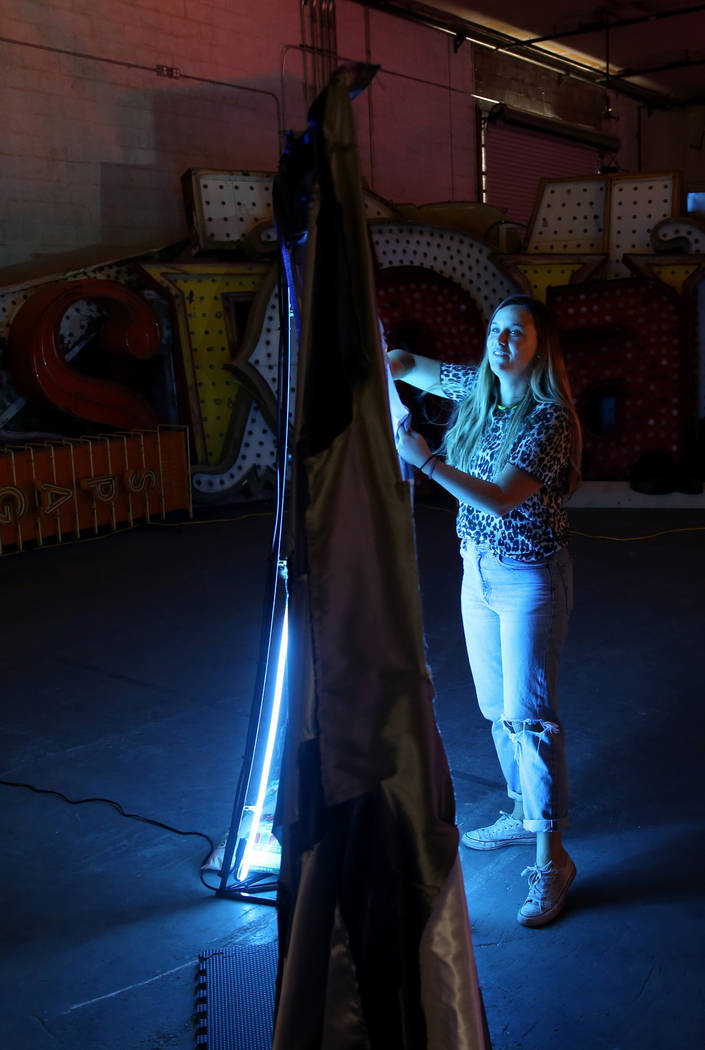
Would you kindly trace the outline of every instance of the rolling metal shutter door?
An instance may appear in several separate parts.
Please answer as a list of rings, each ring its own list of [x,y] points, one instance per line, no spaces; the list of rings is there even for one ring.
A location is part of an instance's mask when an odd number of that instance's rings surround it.
[[[532,214],[541,179],[593,175],[599,173],[600,158],[596,148],[550,135],[497,122],[490,122],[487,129],[486,146],[487,186],[487,203],[506,212],[509,219],[527,226]]]

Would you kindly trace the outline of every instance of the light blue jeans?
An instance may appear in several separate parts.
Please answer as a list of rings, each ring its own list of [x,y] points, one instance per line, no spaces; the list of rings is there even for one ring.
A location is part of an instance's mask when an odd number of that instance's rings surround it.
[[[557,680],[561,653],[572,608],[572,561],[564,548],[540,563],[528,564],[492,553],[488,548],[469,544],[463,552],[464,566],[461,603],[467,651],[480,709],[491,724],[492,736],[510,798],[523,801],[525,829],[535,831],[559,831],[568,825],[568,784],[563,727],[557,713]]]

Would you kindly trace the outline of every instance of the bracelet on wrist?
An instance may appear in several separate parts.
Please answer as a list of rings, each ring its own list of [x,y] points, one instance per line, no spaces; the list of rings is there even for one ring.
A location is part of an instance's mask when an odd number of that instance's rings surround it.
[[[424,469],[429,462],[433,459],[435,459],[435,453],[431,453],[427,458],[417,469],[422,473],[424,473]]]

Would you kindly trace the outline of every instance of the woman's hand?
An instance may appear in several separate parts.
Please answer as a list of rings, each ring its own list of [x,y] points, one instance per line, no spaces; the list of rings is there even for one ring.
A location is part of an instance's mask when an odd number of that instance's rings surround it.
[[[396,439],[396,447],[400,457],[419,470],[429,459],[436,465],[422,472],[427,476],[431,474],[434,480],[459,501],[487,513],[503,516],[518,506],[541,488],[541,482],[524,471],[509,464],[502,471],[495,482],[485,481],[457,469],[435,456],[423,436],[412,430],[406,431],[399,427]]]
[[[418,433],[412,430],[407,431],[400,427],[397,433],[397,439],[396,444],[399,455],[403,459],[408,463],[418,468],[431,457],[432,453],[425,439]]]
[[[397,381],[402,379],[415,368],[415,363],[414,355],[404,349],[392,349],[387,351],[387,360],[393,380]]]
[[[401,348],[394,348],[387,351],[386,356],[393,381],[401,380],[427,393],[434,393],[445,397],[440,383],[441,366],[439,361],[421,356]]]

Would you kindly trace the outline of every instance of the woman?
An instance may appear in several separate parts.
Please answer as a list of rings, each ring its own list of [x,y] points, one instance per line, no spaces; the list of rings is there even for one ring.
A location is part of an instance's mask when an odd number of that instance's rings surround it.
[[[466,847],[483,850],[536,841],[536,863],[521,872],[529,877],[529,893],[516,918],[523,926],[543,926],[559,914],[577,869],[562,843],[562,831],[568,824],[568,791],[563,728],[557,713],[556,688],[559,662],[572,604],[572,565],[565,547],[569,532],[563,501],[577,482],[581,448],[581,433],[556,335],[544,304],[521,294],[502,301],[490,321],[483,360],[478,367],[443,364],[396,348],[387,354],[393,378],[461,403],[443,443],[444,459],[432,452],[422,436],[412,431],[399,433],[399,454],[459,500],[457,526],[464,566],[461,605],[469,661],[482,715],[491,722],[492,736],[514,810],[489,826],[466,832],[461,839]]]

